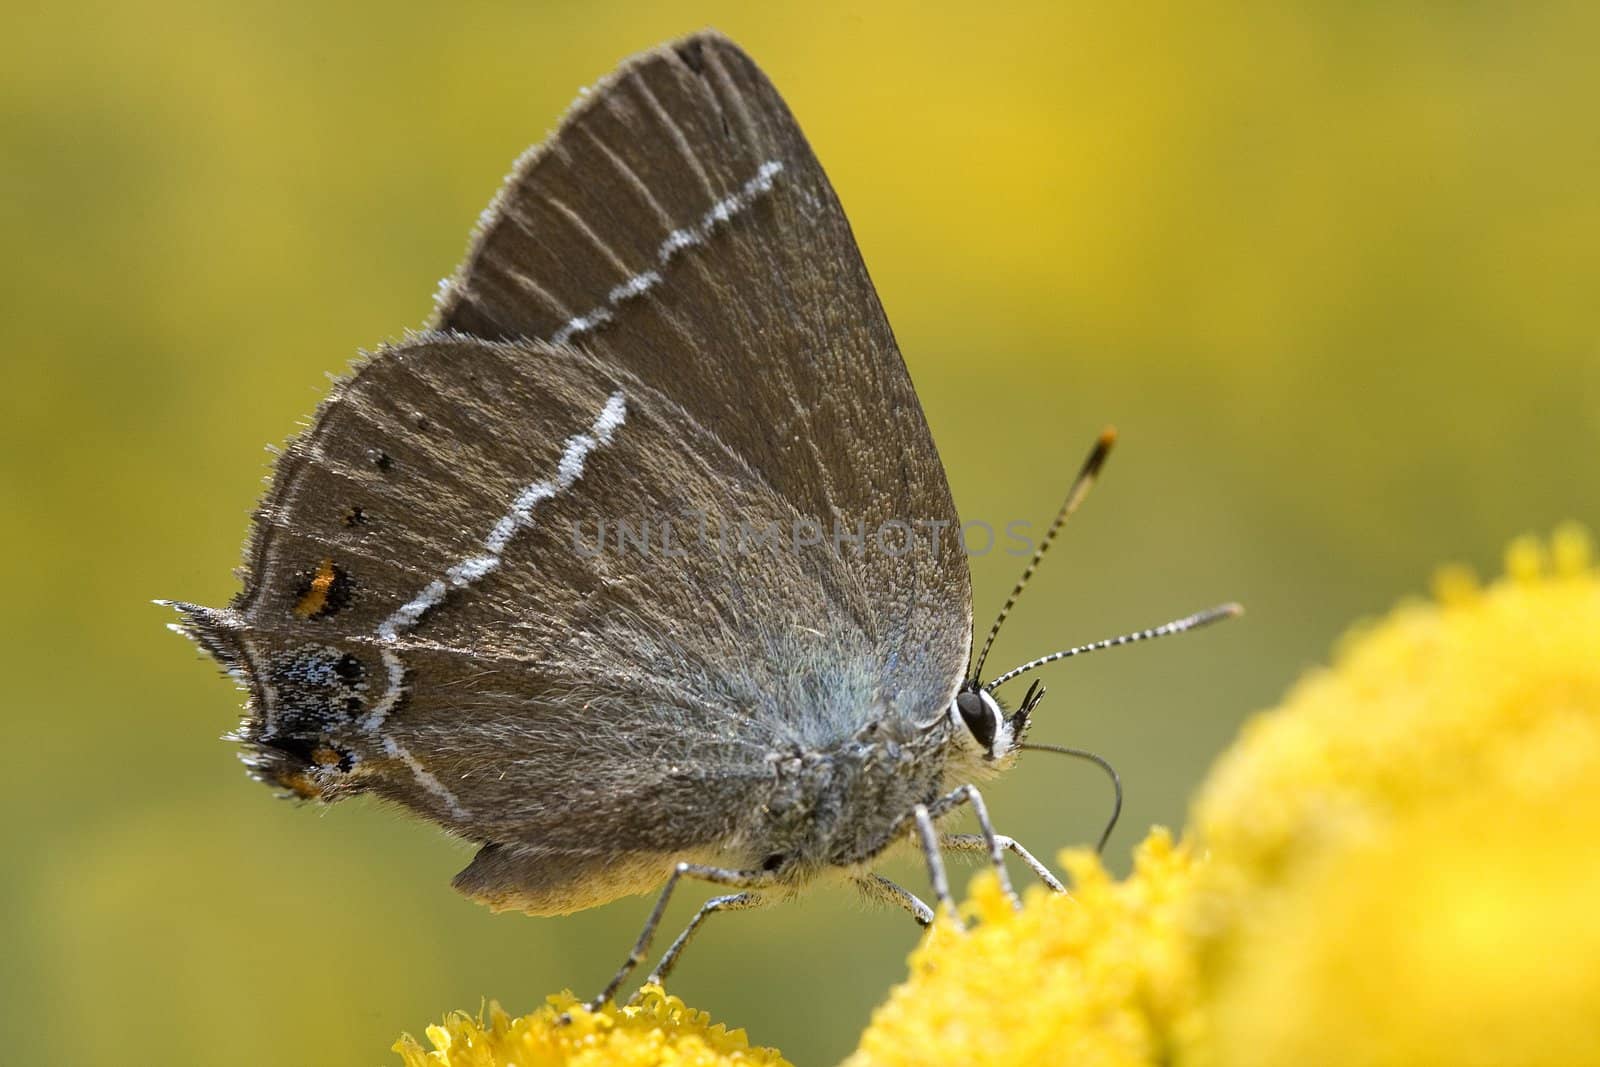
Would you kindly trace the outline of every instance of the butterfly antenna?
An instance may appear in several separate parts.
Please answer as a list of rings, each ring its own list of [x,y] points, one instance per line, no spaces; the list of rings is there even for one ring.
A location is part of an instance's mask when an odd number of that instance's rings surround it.
[[[1086,653],[1140,642],[1200,628],[1242,614],[1244,609],[1238,603],[1227,603],[1154,627],[1102,640],[1056,652],[1025,663],[1001,675],[982,686],[983,690],[991,692],[1004,683],[1022,674],[1047,664]]]
[[[1096,853],[1103,853],[1106,845],[1119,820],[1123,805],[1123,787],[1119,774],[1108,760],[1090,751],[1064,746],[1046,744],[1024,743],[1017,746],[1024,751],[1046,751],[1092,762],[1103,770],[1110,778],[1114,791],[1114,804],[1110,816],[1101,833],[1096,846]]]
[[[1004,604],[990,630],[970,674],[975,683],[979,679],[986,658],[1000,630],[1057,534],[1068,518],[1078,507],[1091,489],[1116,439],[1116,431],[1109,427],[1101,433],[1075,478],[1058,513]]]

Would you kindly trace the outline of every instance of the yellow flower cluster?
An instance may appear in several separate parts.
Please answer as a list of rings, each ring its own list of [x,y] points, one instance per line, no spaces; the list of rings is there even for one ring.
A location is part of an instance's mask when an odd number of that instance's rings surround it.
[[[1139,848],[1132,876],[1115,883],[1091,853],[1068,852],[1071,896],[1031,891],[1021,912],[1011,911],[992,878],[978,879],[966,911],[979,923],[965,933],[940,923],[911,956],[911,975],[879,1010],[846,1067],[960,1064],[1189,1065],[1196,1067],[1449,1064],[1600,1064],[1600,607],[1600,583],[1584,532],[1566,527],[1549,544],[1520,540],[1508,551],[1508,576],[1484,589],[1460,569],[1440,573],[1433,603],[1411,603],[1347,636],[1331,667],[1304,678],[1279,708],[1255,718],[1215,767],[1195,800],[1185,844],[1157,829]],[[781,1062],[654,989],[641,1007],[575,1014],[569,1029],[554,1024],[570,997],[519,1021],[495,1011],[486,1025],[459,1015],[428,1031],[436,1052],[402,1041],[407,1066]]]
[[[1023,911],[1014,911],[991,874],[976,878],[967,911],[980,924],[964,932],[941,922],[910,956],[911,975],[879,1010],[846,1067],[943,1064],[1002,1065],[1068,1063],[1086,1065],[1162,1063],[1174,1022],[1192,1011],[1192,964],[1178,931],[1197,867],[1191,855],[1158,829],[1137,850],[1133,877],[1113,883],[1091,851],[1068,852],[1062,859],[1075,885],[1071,896],[1030,888]]]
[[[1563,795],[1496,793],[1462,797],[1400,816],[1381,830],[1286,875],[1269,893],[1257,892],[1248,920],[1237,924],[1203,984],[1208,1032],[1183,1062],[1244,1067],[1289,1064],[1299,1067],[1430,1064],[1475,1065],[1600,1065],[1600,858],[1594,836],[1600,816],[1600,783],[1592,777]]]
[[[1411,604],[1348,637],[1332,668],[1305,678],[1279,709],[1256,719],[1214,769],[1192,809],[1193,839],[1210,854],[1192,910],[1205,1028],[1184,1062],[1203,1064],[1600,1064],[1600,847],[1600,587],[1584,532],[1568,527],[1547,548],[1531,538],[1512,544],[1505,579],[1483,590],[1460,570],[1445,571],[1434,584],[1438,605]]]
[[[1552,553],[1531,538],[1516,542],[1508,552],[1509,578],[1483,591],[1461,570],[1444,571],[1435,583],[1441,604],[1405,604],[1378,626],[1358,627],[1346,637],[1332,667],[1314,672],[1295,687],[1280,708],[1248,722],[1238,742],[1218,761],[1193,806],[1192,828],[1221,865],[1246,883],[1269,883],[1311,854],[1380,828],[1393,817],[1466,793],[1508,795],[1565,788],[1593,768],[1600,749],[1600,587],[1588,565],[1588,540],[1581,530],[1567,528],[1557,533]]]
[[[750,1047],[743,1031],[711,1024],[709,1015],[689,1008],[656,986],[646,986],[633,1005],[622,1007],[607,1003],[600,1011],[590,1012],[568,993],[550,997],[544,1007],[514,1020],[492,1002],[486,1019],[457,1012],[425,1031],[433,1050],[426,1050],[408,1034],[393,1046],[408,1067],[699,1067],[788,1067],[777,1050]]]

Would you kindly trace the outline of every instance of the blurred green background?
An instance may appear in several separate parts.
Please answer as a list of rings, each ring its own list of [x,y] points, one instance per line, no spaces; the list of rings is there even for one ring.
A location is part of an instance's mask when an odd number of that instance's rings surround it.
[[[160,3],[9,5],[0,39],[0,225],[5,233],[0,547],[6,560],[4,862],[0,1028],[14,1062],[382,1064],[395,1035],[491,995],[518,1012],[567,985],[587,995],[616,965],[648,907],[641,897],[561,920],[492,915],[448,888],[469,849],[371,804],[299,808],[248,782],[226,743],[240,697],[147,603],[159,595],[223,604],[267,459],[260,448],[289,434],[355,352],[419,324],[511,159],[552,127],[576,91],[632,52],[705,24],[726,29],[758,58],[788,97],[840,192],[896,329],[966,516],[1047,519],[1092,434],[1114,421],[1124,444],[1000,642],[996,665],[1236,597],[1247,618],[1197,636],[1054,667],[1036,738],[1091,747],[1116,761],[1131,790],[1113,865],[1151,822],[1182,823],[1187,795],[1246,714],[1270,703],[1353,619],[1383,610],[1451,558],[1492,570],[1508,537],[1568,518],[1599,519],[1600,70],[1594,5],[1020,5],[647,3]],[[917,936],[903,915],[861,907],[845,889],[824,887],[799,904],[712,923],[672,988],[806,1065],[846,1052]],[[988,793],[998,824],[1043,854],[1093,838],[1109,798],[1091,769],[1038,756]],[[976,605],[985,620],[1011,584],[1015,560],[975,561]],[[921,890],[915,863],[887,866]]]

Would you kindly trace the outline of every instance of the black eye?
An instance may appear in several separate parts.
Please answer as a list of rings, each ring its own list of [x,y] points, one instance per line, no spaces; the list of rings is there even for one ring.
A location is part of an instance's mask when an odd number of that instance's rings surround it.
[[[967,726],[974,736],[985,749],[992,749],[995,740],[997,724],[995,716],[988,704],[978,692],[966,691],[959,694],[956,700],[957,708]]]

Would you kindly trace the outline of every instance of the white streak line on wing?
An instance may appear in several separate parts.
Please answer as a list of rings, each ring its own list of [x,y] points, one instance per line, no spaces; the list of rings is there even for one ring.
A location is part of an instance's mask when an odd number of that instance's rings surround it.
[[[497,570],[508,545],[517,532],[532,524],[534,506],[570,488],[582,477],[587,460],[594,451],[610,444],[628,412],[622,392],[613,392],[588,430],[574,435],[566,441],[552,478],[530,484],[518,493],[506,515],[496,523],[484,540],[482,553],[465,558],[447,569],[443,578],[431,581],[414,597],[385,618],[376,629],[376,637],[387,646],[416,627],[429,610],[441,603],[451,589],[465,588]],[[386,690],[362,722],[363,730],[379,738],[388,755],[404,760],[421,786],[445,800],[459,818],[466,811],[450,791],[421,764],[419,760],[382,729],[385,722],[405,694],[406,664],[392,647],[384,647],[381,654],[386,673]]]
[[[464,819],[468,813],[451,791],[421,764],[420,760],[391,736],[385,734],[382,738],[383,749],[392,758],[398,758],[407,764],[416,780],[426,789],[444,801],[457,819]]]
[[[783,169],[783,162],[774,160],[763,163],[754,177],[745,182],[738,191],[717,202],[692,226],[672,231],[659,246],[656,259],[663,267],[684,250],[705,244],[718,226],[729,222],[773,188],[775,178]],[[664,281],[657,269],[643,271],[623,281],[608,292],[606,303],[570,320],[552,334],[550,341],[563,345],[573,338],[592,331],[615,319],[615,310],[624,302],[644,295]]]

